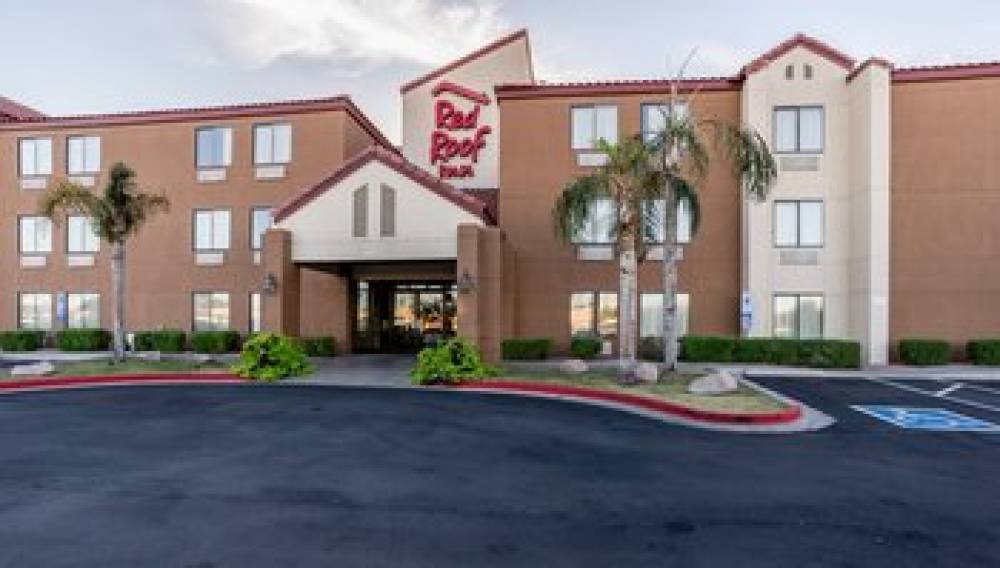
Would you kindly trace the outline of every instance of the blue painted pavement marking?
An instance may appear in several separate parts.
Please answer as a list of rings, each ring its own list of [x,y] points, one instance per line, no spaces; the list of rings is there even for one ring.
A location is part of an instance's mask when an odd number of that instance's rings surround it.
[[[1000,432],[1000,425],[964,415],[948,410],[937,408],[922,408],[887,406],[851,405],[855,410],[905,429],[936,431],[969,432]]]

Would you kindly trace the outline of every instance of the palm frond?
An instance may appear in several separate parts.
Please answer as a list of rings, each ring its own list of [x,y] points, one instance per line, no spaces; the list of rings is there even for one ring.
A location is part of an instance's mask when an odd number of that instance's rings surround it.
[[[692,235],[696,234],[700,225],[701,215],[699,195],[697,189],[684,178],[678,177],[671,182],[675,192],[678,203],[682,202],[686,204],[691,216],[691,231]]]
[[[739,180],[748,196],[758,201],[765,200],[777,177],[777,166],[765,140],[758,132],[749,128],[716,121],[717,139],[722,142],[725,151],[732,164],[733,173]]]
[[[70,214],[79,214],[93,217],[98,208],[99,199],[87,189],[79,185],[66,181],[61,181],[54,188],[41,196],[38,202],[38,213],[53,220],[57,224],[63,216]]]
[[[600,175],[590,175],[577,178],[569,183],[558,197],[552,211],[553,223],[557,237],[565,242],[572,242],[581,231],[586,227],[592,206],[598,199],[610,197],[605,181]]]

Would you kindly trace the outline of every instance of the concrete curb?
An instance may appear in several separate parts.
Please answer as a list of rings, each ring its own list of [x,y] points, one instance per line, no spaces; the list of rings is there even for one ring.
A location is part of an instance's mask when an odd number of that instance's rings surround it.
[[[526,381],[483,381],[456,385],[460,389],[470,389],[480,391],[498,391],[568,397],[612,403],[665,414],[674,417],[713,424],[755,426],[789,424],[801,418],[802,412],[801,404],[794,403],[784,410],[765,413],[724,412],[691,408],[652,397],[592,388],[567,385],[549,384]]]
[[[248,381],[231,374],[223,373],[174,374],[167,373],[158,374],[138,374],[62,377],[45,377],[0,381],[0,394],[13,394],[21,392],[35,392],[40,391],[115,386],[144,385],[191,384],[242,384]]]

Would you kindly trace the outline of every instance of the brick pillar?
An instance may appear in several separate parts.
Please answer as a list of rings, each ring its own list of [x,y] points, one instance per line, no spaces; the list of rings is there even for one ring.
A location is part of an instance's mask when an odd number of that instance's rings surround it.
[[[500,361],[500,345],[505,317],[505,306],[503,294],[503,282],[506,246],[502,231],[497,228],[463,224],[458,227],[457,277],[460,287],[458,301],[458,335],[478,345],[487,361],[495,363]],[[472,284],[471,289],[462,292],[461,285],[467,278]]]
[[[288,230],[268,229],[264,236],[263,263],[266,275],[275,277],[277,286],[273,292],[263,294],[262,318],[262,326],[264,330],[295,336],[299,334],[300,327],[299,323],[300,285],[299,269],[292,260],[291,249],[291,234]]]

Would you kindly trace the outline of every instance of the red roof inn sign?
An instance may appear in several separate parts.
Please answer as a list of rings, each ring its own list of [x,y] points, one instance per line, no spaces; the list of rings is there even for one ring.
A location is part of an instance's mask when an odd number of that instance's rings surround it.
[[[442,179],[461,179],[474,177],[481,150],[485,149],[487,137],[493,133],[490,125],[480,125],[481,107],[492,103],[487,95],[447,81],[438,84],[431,93],[434,98],[434,129],[431,134],[430,153],[430,164],[438,167],[438,176]],[[441,96],[446,93],[454,95],[463,100],[464,104],[459,105]]]

